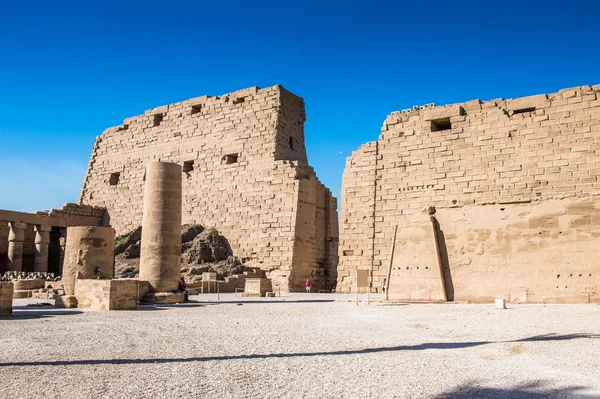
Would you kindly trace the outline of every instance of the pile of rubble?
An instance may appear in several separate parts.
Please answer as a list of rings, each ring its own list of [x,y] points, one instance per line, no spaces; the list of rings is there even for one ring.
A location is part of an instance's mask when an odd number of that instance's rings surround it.
[[[60,281],[60,276],[56,277],[54,273],[42,272],[35,272],[13,271],[8,271],[0,275],[0,281],[4,281],[9,282],[19,280],[34,280],[55,281]]]
[[[235,257],[227,240],[214,227],[206,228],[197,224],[187,224],[182,226],[182,241],[181,272],[189,286],[199,286],[203,272],[215,272],[220,279],[242,273],[247,269],[239,258]],[[138,277],[139,269],[141,237],[142,228],[139,227],[129,233],[116,238],[115,247],[115,278],[133,278]]]

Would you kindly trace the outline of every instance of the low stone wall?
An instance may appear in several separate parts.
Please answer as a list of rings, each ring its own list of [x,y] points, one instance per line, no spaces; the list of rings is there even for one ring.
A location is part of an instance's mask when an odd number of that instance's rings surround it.
[[[13,289],[13,283],[0,282],[0,316],[8,316],[12,314]]]
[[[133,279],[111,280],[78,279],[75,283],[75,296],[77,300],[79,308],[94,310],[108,310],[131,309],[137,309],[138,299],[137,300],[138,290],[138,280]]]
[[[32,279],[30,280],[17,280],[13,282],[14,284],[14,289],[17,290],[31,290],[43,288],[45,287],[45,280],[41,279]]]

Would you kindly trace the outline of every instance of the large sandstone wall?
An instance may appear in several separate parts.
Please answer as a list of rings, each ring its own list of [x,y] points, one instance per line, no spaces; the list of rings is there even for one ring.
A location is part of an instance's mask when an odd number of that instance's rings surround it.
[[[262,89],[255,87],[216,97],[204,96],[146,111],[144,115],[126,119],[123,125],[108,129],[96,139],[79,202],[108,208],[105,224],[110,224],[120,235],[141,225],[145,164],[151,160],[178,163],[183,166],[183,223],[197,223],[207,226],[215,226],[229,241],[235,255],[244,258],[267,272],[276,285],[284,289],[301,287],[296,281],[290,282],[294,275],[309,276],[317,286],[335,285],[326,275],[335,275],[337,250],[331,250],[327,243],[337,242],[337,207],[330,191],[323,186],[307,163],[303,128],[305,117],[303,100],[279,86]],[[330,268],[326,274],[319,265]]]
[[[506,100],[478,101],[393,113],[386,118],[379,141],[362,147],[349,159],[344,176],[341,209],[340,256],[338,289],[348,292],[353,285],[357,266],[372,269],[375,290],[379,288],[388,271],[394,226],[398,225],[398,234],[389,284],[390,298],[410,300],[438,300],[442,298],[440,274],[444,275],[448,298],[456,300],[486,301],[496,297],[523,302],[587,302],[600,300],[600,267],[593,257],[600,248],[600,108],[600,86],[585,86],[562,90],[553,94]],[[427,210],[436,207],[439,253],[436,249],[433,228]],[[442,274],[437,260],[442,263]]]

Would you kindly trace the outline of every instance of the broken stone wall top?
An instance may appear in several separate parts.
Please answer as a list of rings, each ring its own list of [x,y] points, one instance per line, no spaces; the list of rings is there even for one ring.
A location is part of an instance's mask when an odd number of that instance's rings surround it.
[[[373,270],[374,288],[380,289],[381,281],[387,276],[394,226],[399,226],[392,276],[402,283],[389,282],[399,299],[439,300],[439,279],[431,223],[425,208],[436,206],[443,250],[448,261],[445,269],[459,300],[486,300],[495,296],[530,301],[591,301],[600,289],[600,270],[591,260],[600,248],[598,222],[600,218],[600,180],[600,86],[580,86],[553,93],[514,99],[476,100],[439,107],[433,105],[392,113],[386,118],[378,141],[363,145],[348,158],[343,178],[340,244],[339,289],[348,291],[355,280],[356,268],[367,266]]]
[[[151,109],[141,115],[125,119],[123,125],[107,129],[95,142],[80,197],[81,203],[108,208],[106,220],[121,235],[141,225],[145,165],[150,161],[174,162],[183,166],[183,223],[194,223],[209,227],[214,226],[228,238],[235,255],[255,261],[256,266],[275,274],[284,282],[307,274],[325,282],[326,276],[335,275],[335,260],[338,250],[330,250],[331,243],[337,243],[337,204],[330,191],[319,182],[313,170],[307,163],[303,126],[306,119],[303,99],[278,86],[261,89],[254,87],[215,97],[203,96]],[[294,238],[299,235],[307,236],[308,258],[302,257]],[[292,275],[291,266],[294,262],[298,265]],[[333,267],[331,274],[324,270]],[[303,215],[298,219],[300,207]]]

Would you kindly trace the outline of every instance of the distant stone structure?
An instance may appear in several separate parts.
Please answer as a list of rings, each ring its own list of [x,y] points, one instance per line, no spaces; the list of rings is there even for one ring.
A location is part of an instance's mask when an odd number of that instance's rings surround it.
[[[338,277],[338,291],[348,292],[354,289],[357,268],[371,268],[374,291],[380,291],[382,280],[388,276],[389,299],[434,301],[446,298],[462,301],[490,301],[497,297],[516,302],[600,302],[600,265],[596,259],[600,246],[600,89],[599,85],[570,88],[553,94],[505,100],[501,99],[484,102],[477,100],[440,107],[429,105],[391,114],[387,117],[378,141],[365,144],[348,158],[343,178]],[[389,270],[394,228],[398,225],[392,264]]]
[[[235,255],[249,260],[250,264],[264,270],[275,286],[283,290],[302,290],[304,281],[309,278],[318,290],[335,287],[336,277],[338,231],[337,204],[330,191],[319,182],[314,171],[307,163],[303,128],[305,117],[303,100],[279,86],[262,89],[255,87],[216,97],[204,96],[146,111],[143,115],[126,119],[123,125],[106,130],[95,142],[80,197],[80,203],[107,208],[105,224],[114,227],[118,234],[128,233],[142,224],[142,202],[146,163],[156,161],[179,163],[183,171],[183,222],[214,226],[228,239]]]
[[[28,272],[51,273],[61,276],[66,242],[66,228],[72,226],[102,226],[105,209],[97,207],[67,203],[59,209],[29,213],[0,210],[0,275],[6,272]]]

